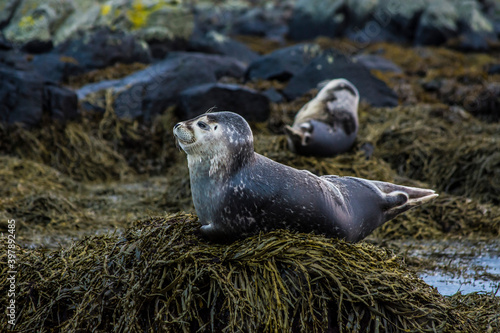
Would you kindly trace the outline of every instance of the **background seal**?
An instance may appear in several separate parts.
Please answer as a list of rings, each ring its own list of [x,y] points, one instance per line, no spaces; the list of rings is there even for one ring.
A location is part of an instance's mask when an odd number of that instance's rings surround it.
[[[303,106],[296,115],[293,125],[285,127],[289,147],[293,152],[304,155],[325,156],[331,156],[348,151],[352,146],[356,138],[359,126],[357,113],[359,101],[359,92],[353,84],[345,79],[336,79],[327,83],[319,92],[317,96]]]

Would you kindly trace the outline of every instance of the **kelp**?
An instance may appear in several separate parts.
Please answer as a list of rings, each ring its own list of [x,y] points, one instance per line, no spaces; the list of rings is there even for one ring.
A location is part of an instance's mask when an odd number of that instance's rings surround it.
[[[211,244],[199,237],[197,217],[190,215],[177,214],[138,222],[121,236],[111,234],[89,237],[66,248],[48,252],[18,249],[17,290],[17,331],[58,331],[133,332],[154,331],[171,332],[220,331],[271,332],[290,331],[295,332],[337,330],[343,332],[359,331],[376,332],[448,332],[481,330],[473,318],[464,316],[449,301],[407,269],[402,259],[389,250],[365,243],[352,244],[312,234],[302,234],[281,230],[255,236],[227,245]],[[7,295],[6,273],[0,279],[2,303]],[[1,316],[0,325],[7,327],[6,316]],[[0,253],[0,262],[6,261],[6,253]],[[482,315],[493,316],[487,308]]]
[[[366,137],[375,147],[375,155],[388,162],[399,174],[409,178],[426,182],[437,189],[451,194],[474,198],[484,202],[488,202],[499,205],[500,201],[500,148],[500,123],[487,124],[473,118],[465,116],[453,109],[433,106],[421,107],[399,107],[392,109],[373,109],[362,118],[366,125],[362,131]]]

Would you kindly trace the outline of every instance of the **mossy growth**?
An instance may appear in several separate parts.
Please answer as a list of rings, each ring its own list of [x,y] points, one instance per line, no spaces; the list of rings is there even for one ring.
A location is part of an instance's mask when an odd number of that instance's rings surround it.
[[[459,309],[412,273],[401,259],[388,250],[365,243],[352,244],[318,235],[295,233],[283,230],[258,235],[227,245],[210,244],[198,236],[199,223],[194,215],[177,214],[138,222],[122,235],[109,234],[87,238],[67,248],[48,252],[18,248],[17,303],[17,330],[78,332],[92,330],[96,332],[125,332],[164,331],[169,332],[222,331],[269,332],[288,331],[297,332],[350,331],[385,332],[432,332],[481,331],[484,319],[474,318],[463,307]],[[7,295],[6,275],[2,274],[0,299],[4,302]],[[493,318],[492,307],[482,311],[483,317]],[[7,327],[6,316],[1,316],[0,325]],[[0,261],[6,261],[6,253],[2,251]]]

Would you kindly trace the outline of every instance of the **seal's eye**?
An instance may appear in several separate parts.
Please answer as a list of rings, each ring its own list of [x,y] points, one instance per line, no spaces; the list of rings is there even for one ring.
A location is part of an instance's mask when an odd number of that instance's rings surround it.
[[[208,130],[210,129],[209,124],[208,126],[205,122],[199,121],[197,123],[198,127],[204,130]]]

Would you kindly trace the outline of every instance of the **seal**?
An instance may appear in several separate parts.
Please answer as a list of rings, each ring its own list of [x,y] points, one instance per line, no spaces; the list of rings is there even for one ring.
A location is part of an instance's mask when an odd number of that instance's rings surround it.
[[[292,127],[286,125],[285,130],[290,150],[298,154],[304,155],[325,156],[333,156],[348,151],[352,146],[356,138],[359,126],[357,113],[359,101],[359,92],[353,84],[345,79],[335,79],[327,83],[319,92],[317,96],[303,106],[299,111],[296,116]]]
[[[315,232],[353,242],[361,240],[382,224],[409,209],[420,205],[438,196],[433,190],[402,186],[385,182],[368,180],[354,177],[324,176],[319,177],[306,170],[300,170],[278,163],[255,152],[251,128],[242,116],[231,112],[207,113],[175,125],[174,134],[178,145],[187,155],[193,201],[201,225],[201,234],[216,242],[226,242],[258,233],[282,228],[303,232]]]

